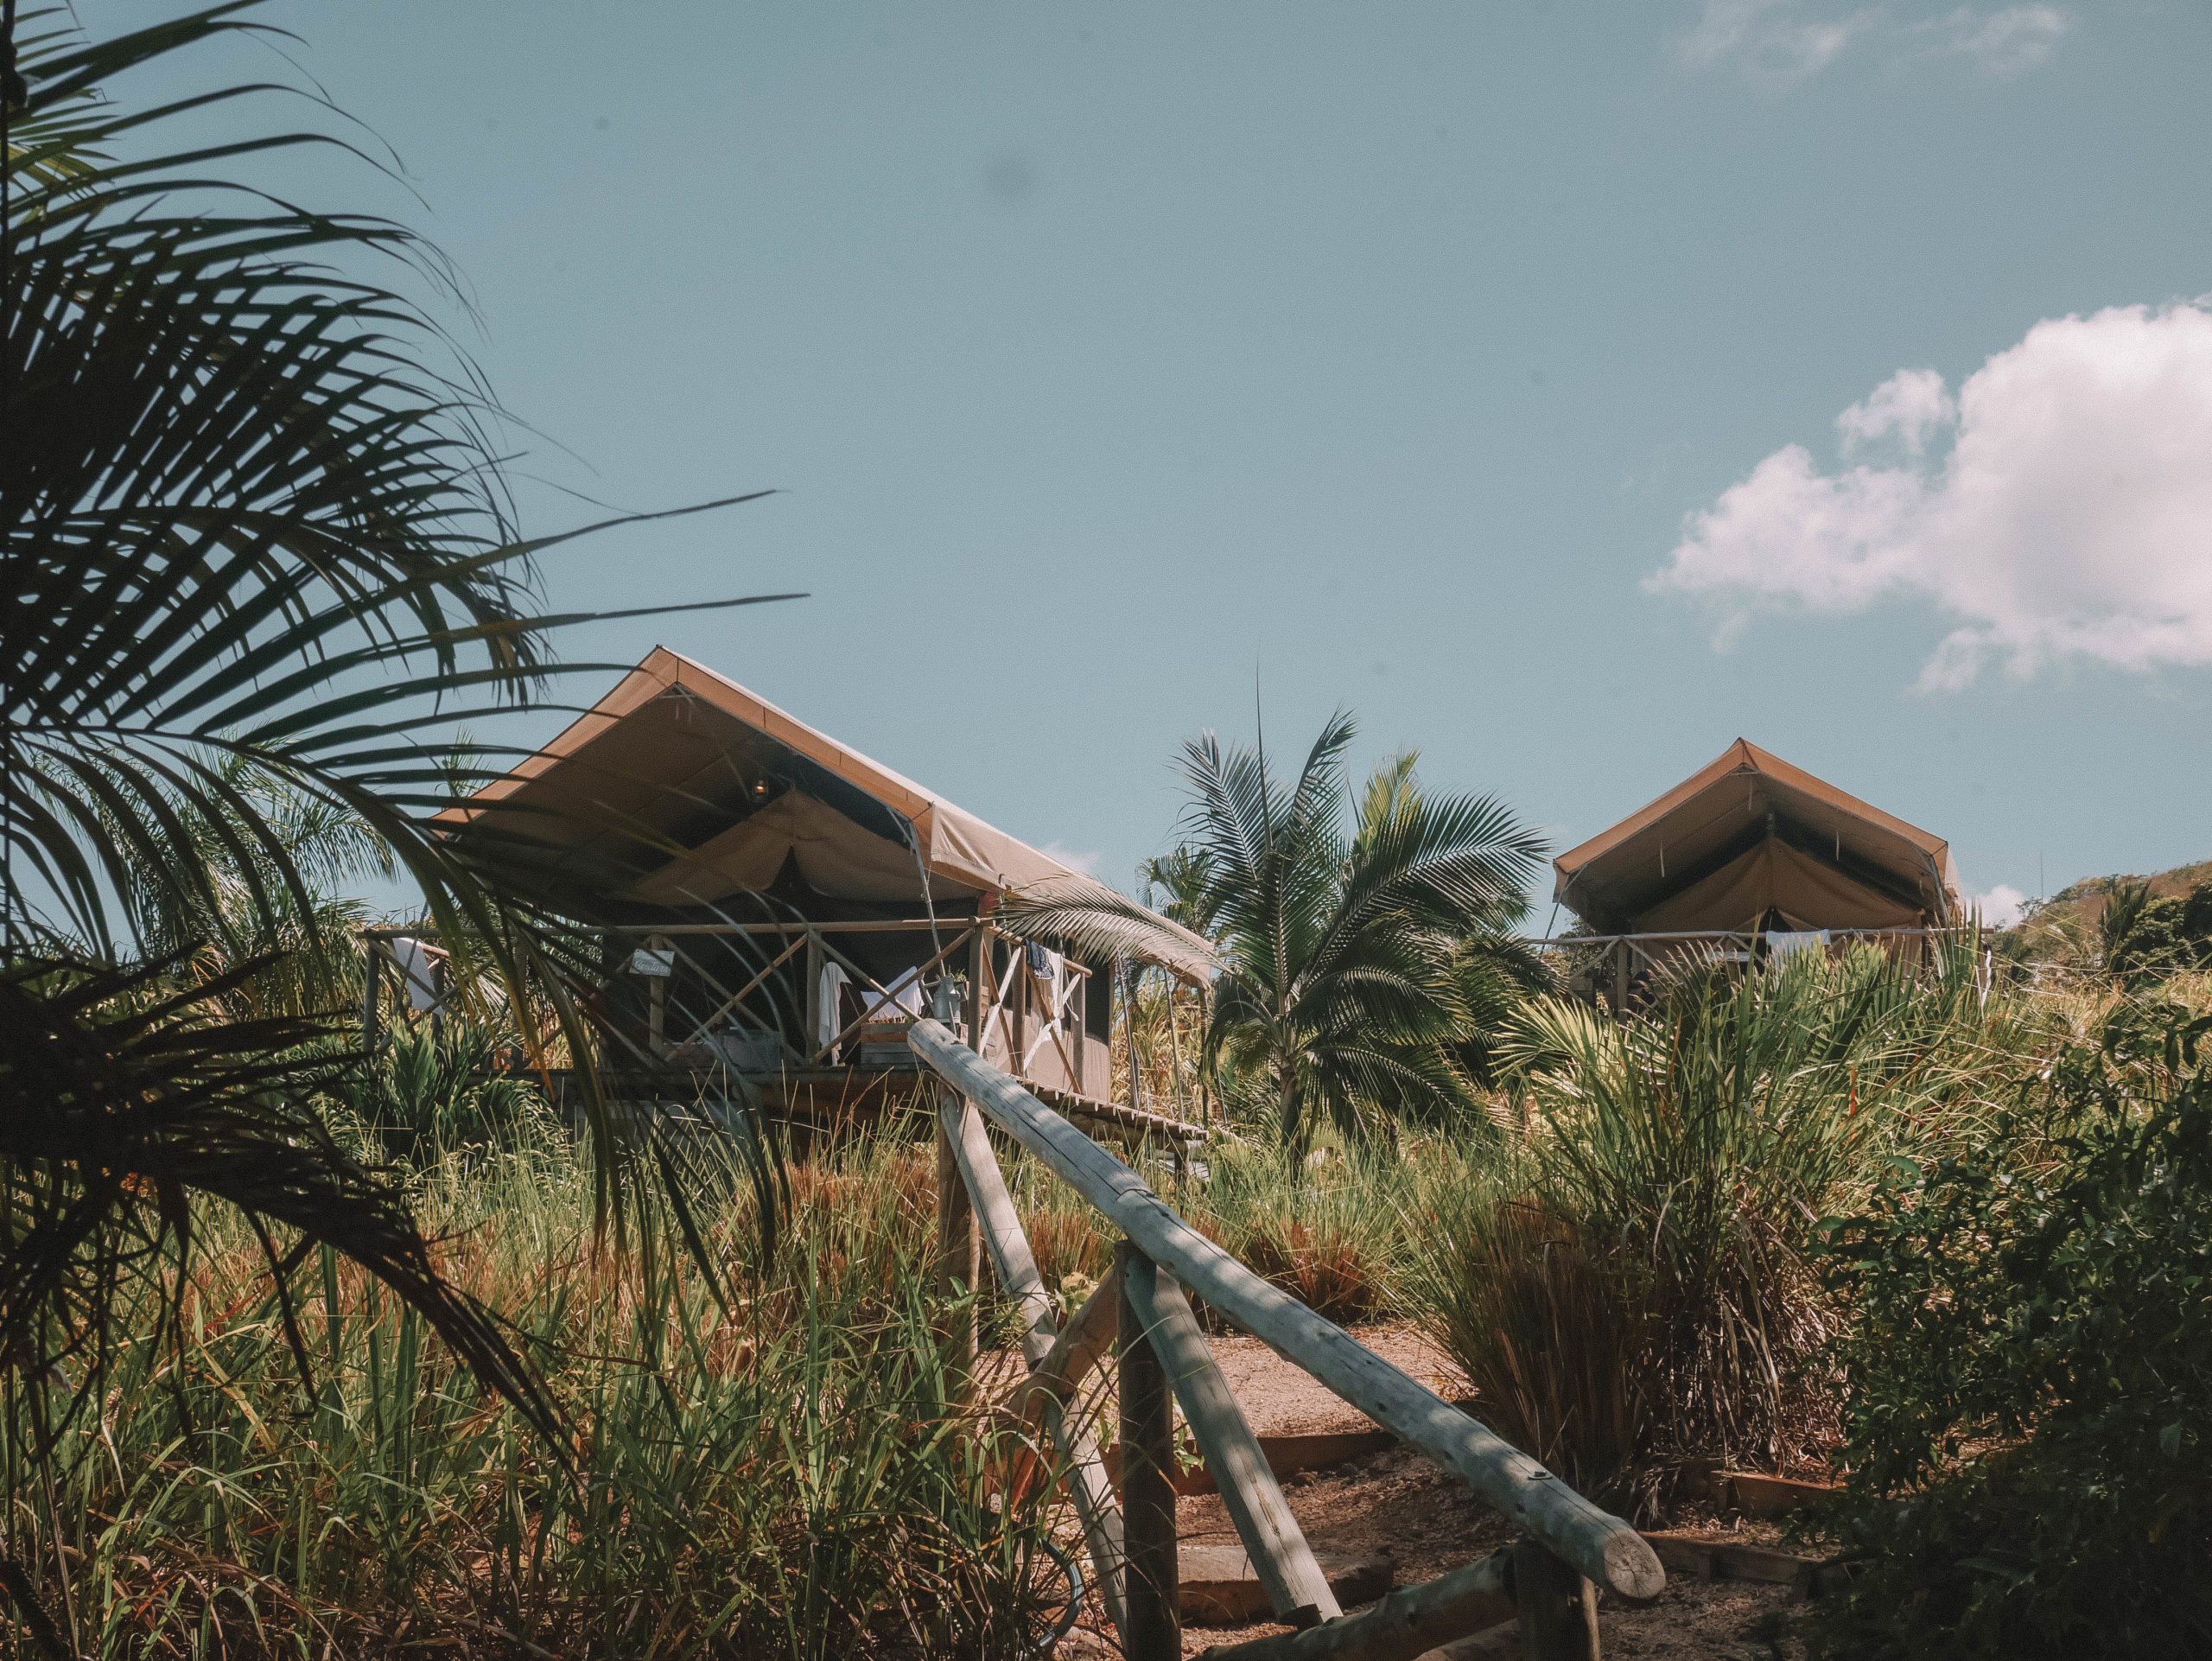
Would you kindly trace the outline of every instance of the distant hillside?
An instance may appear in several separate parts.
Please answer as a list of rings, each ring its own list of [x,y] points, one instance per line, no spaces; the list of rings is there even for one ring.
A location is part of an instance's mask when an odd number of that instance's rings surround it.
[[[2212,891],[2212,859],[2145,876],[2133,874],[2085,878],[2031,908],[2018,925],[1998,934],[1998,945],[2004,955],[2024,961],[2042,961],[2087,965],[2096,961],[2101,951],[2101,924],[2114,894],[2148,881],[2152,900],[2187,903],[2199,890]]]

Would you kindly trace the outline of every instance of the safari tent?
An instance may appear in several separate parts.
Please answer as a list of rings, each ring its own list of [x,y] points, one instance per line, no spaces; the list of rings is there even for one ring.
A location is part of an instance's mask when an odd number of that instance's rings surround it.
[[[744,1076],[747,1088],[798,1114],[852,1107],[912,1073],[904,1029],[925,1011],[946,1020],[985,1055],[1074,1111],[1125,1117],[1110,1102],[1111,965],[1001,932],[993,915],[1010,894],[1060,898],[1103,886],[693,660],[658,647],[563,733],[440,819],[459,848],[521,876],[550,907],[599,932],[605,974],[594,1010],[633,1072]],[[1175,976],[1202,984],[1213,972],[1209,943],[1164,922],[1156,962]]]
[[[1637,812],[1555,859],[1554,898],[1593,934],[1616,944],[1623,968],[1701,942],[1743,950],[1844,936],[1910,940],[1960,922],[1962,913],[1948,842],[1848,793],[1739,737],[1720,756]]]

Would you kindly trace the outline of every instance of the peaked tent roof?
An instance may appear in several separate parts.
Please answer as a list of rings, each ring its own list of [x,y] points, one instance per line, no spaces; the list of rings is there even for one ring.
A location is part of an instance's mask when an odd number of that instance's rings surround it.
[[[1739,738],[1714,761],[1622,822],[1555,859],[1555,899],[1602,932],[1670,932],[1749,928],[1771,907],[1808,928],[1895,927],[1948,921],[1960,907],[1957,881],[1947,843]]]
[[[680,654],[658,646],[607,694],[545,747],[437,819],[459,832],[499,838],[501,856],[539,866],[550,886],[645,908],[701,907],[772,883],[790,861],[810,886],[826,895],[857,901],[974,901],[1009,893],[1057,899],[1113,892]],[[1209,979],[1216,968],[1211,945],[1200,937],[1163,920],[1162,964],[1191,979]]]

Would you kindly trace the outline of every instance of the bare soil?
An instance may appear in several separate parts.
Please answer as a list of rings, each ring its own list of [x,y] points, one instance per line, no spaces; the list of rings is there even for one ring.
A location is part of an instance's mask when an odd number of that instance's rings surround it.
[[[1284,1481],[1286,1498],[1313,1548],[1352,1556],[1389,1556],[1400,1587],[1422,1582],[1510,1543],[1515,1531],[1458,1480],[1410,1448],[1401,1447],[1333,1469],[1295,1473]],[[1786,1604],[1786,1587],[1673,1576],[1658,1602],[1640,1609],[1600,1601],[1601,1637],[1605,1656],[1665,1661],[1770,1661],[1793,1654],[1794,1645],[1775,1645],[1759,1630]],[[1372,1422],[1254,1339],[1214,1338],[1213,1351],[1255,1430],[1261,1435],[1311,1434],[1370,1429]],[[1466,1383],[1445,1355],[1412,1327],[1394,1325],[1361,1328],[1360,1341],[1446,1398],[1466,1396]],[[1236,1544],[1236,1530],[1219,1496],[1185,1496],[1177,1503],[1180,1537],[1191,1544]],[[1185,1627],[1185,1655],[1287,1629],[1265,1622],[1231,1627]],[[1118,1653],[1093,1607],[1061,1651],[1064,1657],[1104,1657]],[[1776,1531],[1708,1518],[1677,1519],[1677,1525],[1739,1538],[1770,1539]]]

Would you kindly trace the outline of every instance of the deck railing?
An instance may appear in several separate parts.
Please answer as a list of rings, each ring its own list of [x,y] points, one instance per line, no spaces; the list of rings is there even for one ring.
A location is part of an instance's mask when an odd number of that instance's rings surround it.
[[[1219,1661],[1289,1661],[1290,1657],[1404,1661],[1478,1629],[1520,1616],[1531,1661],[1596,1661],[1595,1588],[1643,1602],[1663,1589],[1664,1573],[1649,1543],[1540,1465],[1299,1301],[1268,1284],[1183,1221],[1130,1168],[935,1021],[921,1020],[909,1035],[912,1049],[943,1085],[938,1116],[938,1247],[946,1279],[972,1288],[987,1252],[1001,1286],[1020,1308],[1027,1371],[1006,1406],[1045,1428],[1061,1459],[1106,1608],[1130,1661],[1171,1661],[1180,1655],[1172,1402],[1180,1402],[1276,1617],[1300,1630],[1215,1651]],[[1424,1584],[1395,1591],[1363,1615],[1344,1616],[1203,1334],[1187,1293],[1253,1334],[1343,1398],[1453,1471],[1523,1531],[1521,1543]],[[1056,1301],[1043,1285],[983,1123],[987,1118],[1102,1212],[1120,1234],[1114,1276],[1063,1327]],[[1078,1384],[1119,1339],[1121,1484],[1117,1503],[1096,1443],[1065,1411]]]

